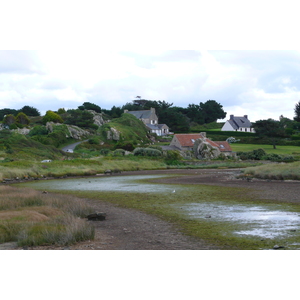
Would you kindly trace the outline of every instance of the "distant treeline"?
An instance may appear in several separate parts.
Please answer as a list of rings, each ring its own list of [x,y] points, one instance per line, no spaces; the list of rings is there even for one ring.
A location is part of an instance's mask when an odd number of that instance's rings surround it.
[[[103,109],[98,105],[89,102],[85,102],[76,109],[77,110],[93,110],[99,113],[103,112],[111,118],[119,118],[124,112],[124,110],[134,111],[141,110],[150,110],[150,108],[155,108],[160,124],[167,124],[173,132],[188,132],[192,126],[199,124],[200,125],[210,123],[226,117],[226,112],[224,112],[222,105],[214,100],[209,100],[204,103],[200,102],[199,104],[189,104],[186,108],[175,106],[171,103],[164,101],[149,100],[141,99],[138,95],[137,99],[118,107],[114,106],[110,109]],[[25,106],[19,110],[5,108],[0,110],[0,121],[3,121],[4,116],[11,115],[15,116],[21,112],[29,116],[40,116],[40,112],[36,108],[29,106]],[[62,107],[57,113],[62,115],[65,111]],[[76,110],[68,110],[68,112]]]

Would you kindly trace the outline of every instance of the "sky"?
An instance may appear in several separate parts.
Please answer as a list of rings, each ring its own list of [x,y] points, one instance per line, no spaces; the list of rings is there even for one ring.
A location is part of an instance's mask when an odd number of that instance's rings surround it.
[[[295,105],[300,99],[300,51],[264,50],[171,50],[140,51],[126,50],[121,51],[101,50],[58,50],[54,51],[40,50],[35,51],[27,50],[0,50],[0,108],[8,108],[19,109],[26,105],[35,107],[43,114],[48,110],[56,110],[60,108],[73,109],[85,102],[95,103],[102,108],[109,109],[113,106],[121,106],[133,100],[138,96],[148,100],[163,100],[176,106],[186,107],[190,104],[197,104],[210,100],[214,100],[221,104],[228,117],[232,114],[237,116],[248,115],[251,121],[270,118],[277,119],[282,115],[289,118],[293,118]]]
[[[0,44],[0,109],[7,108],[19,109],[26,105],[36,107],[43,115],[47,110],[74,109],[85,102],[91,102],[105,109],[126,104],[139,96],[148,100],[163,100],[176,106],[185,107],[212,99],[221,104],[227,115],[223,122],[232,114],[238,116],[248,115],[251,121],[272,118],[278,120],[280,115],[293,119],[295,105],[300,99],[300,53],[297,43],[297,10],[292,8],[293,1],[287,0],[284,6],[280,3],[261,0],[248,2],[229,0],[225,2],[213,0],[200,6],[198,1],[170,1],[113,1],[103,4],[90,0],[74,2],[53,0],[47,4],[29,0],[25,2],[13,0],[6,4],[0,23],[2,33]]]

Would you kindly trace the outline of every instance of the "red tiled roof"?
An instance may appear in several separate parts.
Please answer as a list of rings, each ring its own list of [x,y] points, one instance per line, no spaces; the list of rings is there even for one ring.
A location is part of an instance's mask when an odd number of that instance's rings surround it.
[[[194,141],[200,138],[202,138],[204,137],[200,134],[175,134],[176,137],[181,145],[181,146],[186,147],[193,147],[194,143]]]
[[[214,143],[218,145],[219,150],[222,152],[232,151],[232,149],[229,143],[225,141],[215,141]]]
[[[193,147],[195,141],[200,138],[202,138],[204,137],[200,134],[175,134],[175,135],[182,147]],[[213,146],[219,148],[219,149],[221,152],[232,151],[232,150],[228,142],[224,141],[211,141],[210,139],[206,138],[206,141]]]

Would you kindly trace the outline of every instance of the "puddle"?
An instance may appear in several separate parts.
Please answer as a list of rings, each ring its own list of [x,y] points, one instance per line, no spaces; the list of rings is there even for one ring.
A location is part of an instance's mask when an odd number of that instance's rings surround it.
[[[181,209],[187,213],[190,217],[195,219],[204,218],[209,221],[218,222],[229,222],[236,225],[236,229],[232,233],[234,234],[252,236],[263,238],[270,238],[287,237],[287,235],[292,235],[300,229],[300,218],[299,213],[284,211],[265,206],[229,205],[210,203],[192,203],[180,207]]]
[[[154,179],[158,178],[167,177],[166,175],[144,175],[142,176],[114,176],[94,178],[81,178],[75,179],[53,180],[44,180],[33,182],[27,183],[26,186],[33,188],[41,189],[46,190],[70,190],[74,191],[78,190],[83,191],[117,191],[128,192],[151,193],[161,193],[163,192],[170,193],[174,190],[174,186],[168,185],[145,183],[140,183],[136,180],[147,179]]]

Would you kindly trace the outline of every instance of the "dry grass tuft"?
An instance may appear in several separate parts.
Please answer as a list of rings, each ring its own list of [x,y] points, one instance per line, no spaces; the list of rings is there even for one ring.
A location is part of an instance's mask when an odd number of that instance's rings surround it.
[[[11,187],[12,186],[0,186],[0,243],[3,242],[17,241],[20,246],[32,246],[53,244],[66,245],[89,239],[94,239],[94,228],[85,220],[79,218],[84,217],[94,211],[81,199],[67,195],[49,194],[44,194],[38,191],[32,189]]]

